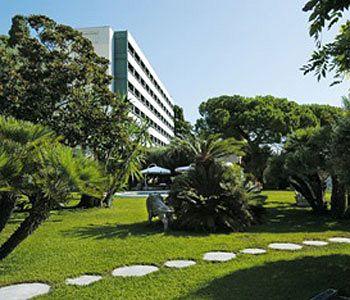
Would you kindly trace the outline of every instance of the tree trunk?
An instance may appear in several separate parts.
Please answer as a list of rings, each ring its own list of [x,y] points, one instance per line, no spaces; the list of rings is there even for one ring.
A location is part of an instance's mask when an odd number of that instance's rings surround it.
[[[315,200],[317,206],[322,210],[320,211],[324,211],[327,209],[326,205],[327,205],[324,198],[325,194],[326,188],[327,187],[324,181],[322,181],[320,177],[317,173],[310,177],[310,184],[314,199],[314,202]]]
[[[295,176],[293,176],[290,180],[291,185],[307,200],[313,210],[314,211],[318,213],[325,213],[327,209],[326,204],[324,200],[324,188],[321,181],[312,182],[312,184],[311,184],[300,178]]]
[[[331,206],[331,211],[333,216],[337,218],[342,218],[346,214],[348,207],[348,199],[345,186],[339,182],[337,176],[332,176],[332,185]]]
[[[245,156],[243,157],[242,164],[246,172],[247,173],[251,173],[259,182],[263,182],[263,173],[266,167],[267,163],[267,161],[270,155],[263,148],[259,147],[259,145],[252,143],[248,143],[248,150]]]
[[[84,208],[84,209],[96,207],[100,207],[102,202],[101,199],[85,194],[82,194],[80,201],[74,208]]]
[[[117,190],[118,189],[114,186],[115,187],[110,188],[108,192],[106,194],[103,200],[104,201],[102,201],[105,206],[110,207],[112,206],[113,197]]]
[[[14,193],[10,192],[2,192],[0,195],[0,233],[1,233],[10,218],[15,207],[16,200],[16,196]]]
[[[50,210],[50,206],[49,201],[46,201],[46,199],[38,199],[27,217],[20,225],[17,229],[8,239],[8,240],[3,243],[0,248],[0,260],[5,258],[23,241],[41,225],[43,221],[45,221],[49,216]]]

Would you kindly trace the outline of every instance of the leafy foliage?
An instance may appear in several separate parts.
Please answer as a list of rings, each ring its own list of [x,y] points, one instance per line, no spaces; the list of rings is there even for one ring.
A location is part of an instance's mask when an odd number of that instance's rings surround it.
[[[141,174],[140,169],[144,161],[146,152],[146,145],[149,144],[149,137],[147,133],[147,127],[145,126],[139,127],[135,125],[130,127],[129,133],[131,134],[128,142],[120,145],[112,150],[106,163],[105,168],[109,175],[109,183],[107,192],[103,199],[103,203],[108,207],[110,207],[112,203],[113,197],[116,192],[125,188],[130,178],[141,179]]]
[[[191,124],[187,121],[185,120],[183,110],[180,106],[176,105],[175,104],[173,108],[174,112],[174,133],[176,137],[181,138],[185,138],[185,137],[190,135],[191,133],[192,128]]]
[[[56,136],[52,131],[40,125],[35,125],[30,123],[9,118],[0,117],[0,205],[2,209],[0,215],[0,224],[4,227],[9,218],[18,197],[25,196],[30,200],[31,208],[28,215],[18,228],[0,248],[0,260],[10,253],[48,217],[50,210],[68,201],[73,192],[101,197],[106,187],[106,181],[98,162],[88,157],[80,150],[74,150],[60,143],[61,138]]]
[[[111,92],[110,87],[112,83],[111,76],[107,75],[109,64],[108,60],[95,54],[91,41],[83,37],[81,33],[68,26],[60,24],[45,16],[41,15],[22,16],[18,15],[13,18],[9,36],[0,38],[0,113],[9,116],[47,126],[53,130],[57,135],[62,136],[61,142],[72,147],[77,147],[96,158],[105,165],[105,170],[110,176],[110,185],[106,187],[107,197],[102,201],[110,205],[110,192],[124,188],[130,176],[137,176],[140,166],[142,142],[139,146],[135,141],[139,141],[138,135],[145,135],[144,129],[139,130],[129,115],[130,109],[130,102],[123,96]],[[100,204],[102,199],[98,199],[94,204]],[[82,202],[79,207],[87,207]]]
[[[309,34],[317,40],[318,40],[323,29],[328,22],[327,29],[329,29],[342,18],[344,12],[350,5],[350,0],[310,0],[303,6],[303,11],[308,12],[312,11],[308,21],[311,23]]]
[[[200,113],[202,117],[197,123],[197,130],[208,133],[217,133],[221,134],[225,137],[233,137],[239,140],[245,140],[247,143],[245,150],[247,154],[243,161],[246,172],[254,174],[256,178],[262,181],[263,173],[268,158],[271,154],[271,147],[275,144],[282,143],[286,136],[294,130],[298,128],[306,128],[312,126],[316,126],[318,122],[317,118],[309,108],[305,106],[301,106],[294,102],[270,96],[258,96],[254,98],[248,98],[237,95],[232,96],[224,96],[210,99],[200,105]]]
[[[343,183],[350,187],[350,155],[349,151],[350,143],[350,117],[348,116],[343,118],[335,128],[333,135],[333,148],[332,148],[334,155],[334,161],[335,167],[338,171],[341,179]]]
[[[343,17],[344,11],[349,9],[350,1],[346,0],[337,1],[331,0],[311,0],[306,3],[303,10],[311,13],[309,20],[311,24],[309,33],[311,37],[315,38],[317,50],[314,51],[307,64],[302,67],[304,74],[310,73],[311,72],[315,74],[318,80],[327,76],[327,73],[334,71],[334,81],[332,85],[342,82],[345,76],[348,75],[350,68],[349,45],[350,39],[350,22],[348,21],[341,25],[339,34],[335,38],[333,42],[322,45],[321,40],[321,34],[325,26],[329,29]]]
[[[185,142],[179,138],[174,138],[170,143],[170,144],[164,147],[156,147],[147,149],[144,166],[146,167],[151,164],[155,164],[164,168],[170,169],[174,175],[176,167],[189,166],[194,160],[193,154],[187,146]]]
[[[267,162],[267,165],[264,171],[264,188],[271,189],[276,189],[285,190],[289,185],[288,175],[284,167],[285,160],[285,156],[282,152],[282,154],[275,154],[270,157]]]
[[[239,142],[232,138],[225,139],[221,139],[219,134],[209,136],[206,138],[200,139],[194,136],[188,136],[186,140],[179,138],[174,138],[169,145],[164,147],[150,148],[147,152],[145,164],[147,166],[153,163],[159,166],[170,169],[174,174],[176,167],[187,166],[193,163],[197,160],[202,160],[222,159],[228,156],[237,154],[241,155],[243,153],[241,149],[244,144],[243,142]],[[204,157],[200,157],[200,155],[204,155]]]
[[[222,160],[228,158],[233,155],[237,156],[245,154],[242,149],[245,143],[242,141],[238,141],[234,138],[222,138],[220,134],[213,134],[204,138],[198,137],[193,137],[183,142],[184,146],[191,152],[195,160],[195,163],[199,163],[205,166],[217,160]]]
[[[304,196],[314,210],[318,212],[324,212],[326,208],[325,196],[326,184],[325,182],[329,175],[327,171],[328,146],[325,142],[330,135],[330,131],[329,128],[309,128],[309,129],[297,131],[290,136],[286,144],[285,167],[290,177],[290,181],[293,187]]]
[[[173,206],[175,213],[175,226],[181,229],[204,230],[208,231],[225,230],[240,231],[251,225],[257,221],[256,211],[252,207],[260,205],[263,199],[256,194],[244,188],[244,177],[241,169],[237,164],[229,165],[225,165],[225,159],[234,153],[237,155],[241,153],[242,143],[239,142],[232,138],[224,140],[215,135],[205,139],[197,138],[186,143],[193,153],[194,161],[194,168],[176,178],[171,190],[169,203]]]
[[[108,159],[110,153],[118,145],[129,141],[129,127],[132,122],[128,115],[130,107],[126,98],[110,92],[111,78],[107,73],[109,63],[107,59],[100,57],[95,53],[91,42],[83,37],[81,33],[68,26],[59,24],[44,15],[32,15],[27,17],[18,15],[13,18],[9,36],[0,38],[0,114],[49,126],[56,134],[64,136],[63,142],[71,147],[79,146],[83,149],[88,150],[101,161]]]
[[[314,114],[318,121],[318,125],[322,127],[323,126],[332,126],[338,122],[344,115],[344,110],[340,107],[333,106],[329,105],[318,104],[314,103],[315,104],[305,104],[301,106],[305,108],[305,109],[309,109]]]
[[[280,155],[271,159],[265,173],[266,177],[270,176],[279,172],[282,177],[287,177],[290,184],[297,191],[308,201],[313,210],[318,213],[326,213],[328,209],[325,197],[327,182],[330,178],[332,183],[331,204],[331,211],[333,215],[338,218],[344,217],[348,212],[348,188],[349,190],[348,171],[347,142],[349,131],[346,117],[339,120],[337,125],[312,128],[297,131],[289,136],[283,151]]]

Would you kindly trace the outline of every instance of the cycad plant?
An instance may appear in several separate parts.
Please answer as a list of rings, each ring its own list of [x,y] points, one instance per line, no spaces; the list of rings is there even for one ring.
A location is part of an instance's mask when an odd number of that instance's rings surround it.
[[[16,196],[13,185],[16,181],[22,170],[23,166],[21,161],[17,159],[17,160],[11,158],[3,147],[1,145],[0,150],[0,204],[0,234],[3,229],[11,216],[15,206],[16,200]]]
[[[21,196],[26,196],[30,200],[31,206],[29,213],[22,223],[0,247],[0,259],[4,258],[9,254],[45,220],[49,217],[50,210],[68,201],[72,192],[83,193],[101,197],[106,183],[101,169],[97,162],[86,156],[79,150],[74,150],[61,144],[58,137],[46,128],[26,122],[0,117],[0,148],[1,152],[0,165],[0,176],[1,190],[0,206],[7,206],[7,213],[0,214],[1,219],[0,223],[5,225],[15,205],[16,199]]]
[[[244,154],[242,150],[244,143],[233,138],[228,138],[224,139],[218,134],[215,134],[204,137],[198,136],[193,136],[186,141],[182,141],[183,147],[187,147],[191,151],[196,163],[201,164],[204,166],[210,165],[214,161],[224,161],[233,155],[237,156],[237,157]]]
[[[204,139],[199,137],[195,137],[190,141],[182,142],[192,151],[194,159],[194,168],[184,174],[177,177],[172,187],[169,199],[169,203],[174,207],[174,227],[181,229],[188,229],[212,231],[221,230],[225,230],[238,231],[243,230],[257,221],[256,211],[253,207],[260,206],[264,198],[252,190],[245,186],[245,180],[243,172],[240,166],[234,163],[227,163],[227,159],[233,155],[237,156],[242,155],[241,147],[244,145],[234,139],[221,139],[217,134]]]
[[[30,178],[27,174],[31,174],[35,169],[35,165],[33,165],[33,153],[36,148],[40,148],[44,144],[57,141],[55,135],[46,128],[39,126],[34,126],[29,123],[23,122],[19,122],[12,118],[7,119],[0,116],[0,150],[1,154],[0,173],[0,183],[1,187],[0,198],[0,232],[1,232],[11,215],[16,203],[17,198],[23,193],[26,180]],[[32,200],[27,189],[27,196],[30,202]]]

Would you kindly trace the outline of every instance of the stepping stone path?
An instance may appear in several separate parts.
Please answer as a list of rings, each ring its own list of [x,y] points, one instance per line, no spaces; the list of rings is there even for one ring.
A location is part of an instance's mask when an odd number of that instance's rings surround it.
[[[96,275],[85,275],[75,278],[70,278],[66,279],[66,284],[68,285],[72,285],[85,286],[93,283],[98,281],[102,279],[102,276]]]
[[[2,287],[0,287],[0,300],[27,300],[37,296],[48,294],[51,288],[49,285],[41,283],[23,283]],[[133,265],[131,266],[119,267],[112,271],[112,276],[129,277],[140,277],[158,271],[158,267],[150,265]],[[236,253],[228,252],[212,251],[214,252],[208,252],[203,255],[203,260],[214,262],[224,262],[236,258]],[[102,279],[102,276],[98,275],[84,275],[74,278],[69,278],[65,281],[67,285],[71,285],[86,286]],[[270,243],[267,248],[278,250],[287,250],[291,251],[300,250],[304,247],[298,244],[290,243]],[[164,263],[164,265],[169,268],[184,268],[192,266],[196,264],[195,260],[170,260]],[[263,254],[267,252],[265,249],[255,248],[247,248],[240,251],[241,253],[255,255]],[[313,246],[325,246],[329,244],[329,242],[317,240],[304,240],[302,245]],[[334,237],[327,239],[331,242],[336,243],[343,243],[350,244],[350,238],[340,237]]]
[[[47,294],[50,290],[50,286],[46,284],[40,283],[24,283],[20,284],[17,284],[4,287],[0,288],[0,299],[7,300],[25,300],[30,299],[37,296]]]
[[[265,249],[253,248],[249,248],[239,251],[244,254],[248,254],[255,255],[263,254],[267,252]]]
[[[335,237],[333,238],[329,238],[330,243],[331,242],[338,243],[350,243],[350,238],[339,237]]]
[[[232,259],[236,258],[236,254],[229,252],[209,252],[204,254],[203,259],[207,261],[219,262],[228,261]]]
[[[185,268],[196,264],[196,262],[192,260],[172,260],[165,262],[164,266],[171,268]]]
[[[329,243],[324,241],[310,240],[307,240],[303,241],[304,246],[305,245],[312,246],[325,246],[329,244]]]
[[[114,276],[127,277],[137,277],[144,276],[151,273],[155,272],[159,270],[157,267],[149,265],[133,265],[135,266],[131,266],[121,267],[116,269],[112,271],[112,275]]]
[[[300,250],[302,249],[302,246],[297,244],[289,243],[272,243],[268,245],[269,248],[277,250],[287,250],[291,251]]]

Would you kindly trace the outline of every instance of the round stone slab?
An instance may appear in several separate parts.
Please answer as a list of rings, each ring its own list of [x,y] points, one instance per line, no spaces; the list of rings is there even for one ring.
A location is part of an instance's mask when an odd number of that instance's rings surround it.
[[[172,260],[165,262],[164,266],[171,268],[185,268],[196,264],[196,262],[191,260]]]
[[[328,242],[315,240],[307,240],[303,241],[304,246],[305,245],[312,246],[324,246],[328,245]]]
[[[286,250],[293,251],[302,249],[302,246],[297,244],[289,243],[272,243],[268,245],[269,248],[277,250]]]
[[[350,243],[350,238],[338,237],[333,237],[335,238],[331,238],[327,239],[331,242],[338,243]]]
[[[69,278],[65,281],[67,285],[72,285],[85,286],[93,283],[98,281],[102,279],[102,276],[96,275],[85,275],[75,278]]]
[[[244,254],[248,254],[255,255],[263,254],[267,252],[265,249],[253,248],[249,248],[239,251]]]
[[[121,267],[116,269],[112,271],[112,276],[129,277],[135,276],[137,277],[144,276],[151,273],[155,272],[159,270],[157,267],[149,265],[133,265],[135,266],[131,266]]]
[[[232,259],[236,258],[236,254],[229,252],[209,252],[204,254],[203,259],[207,261],[220,262],[228,261]]]
[[[50,286],[46,284],[40,283],[24,283],[20,284],[17,284],[4,287],[0,288],[0,299],[13,300],[25,300],[30,299],[34,297],[46,294],[50,291]]]

